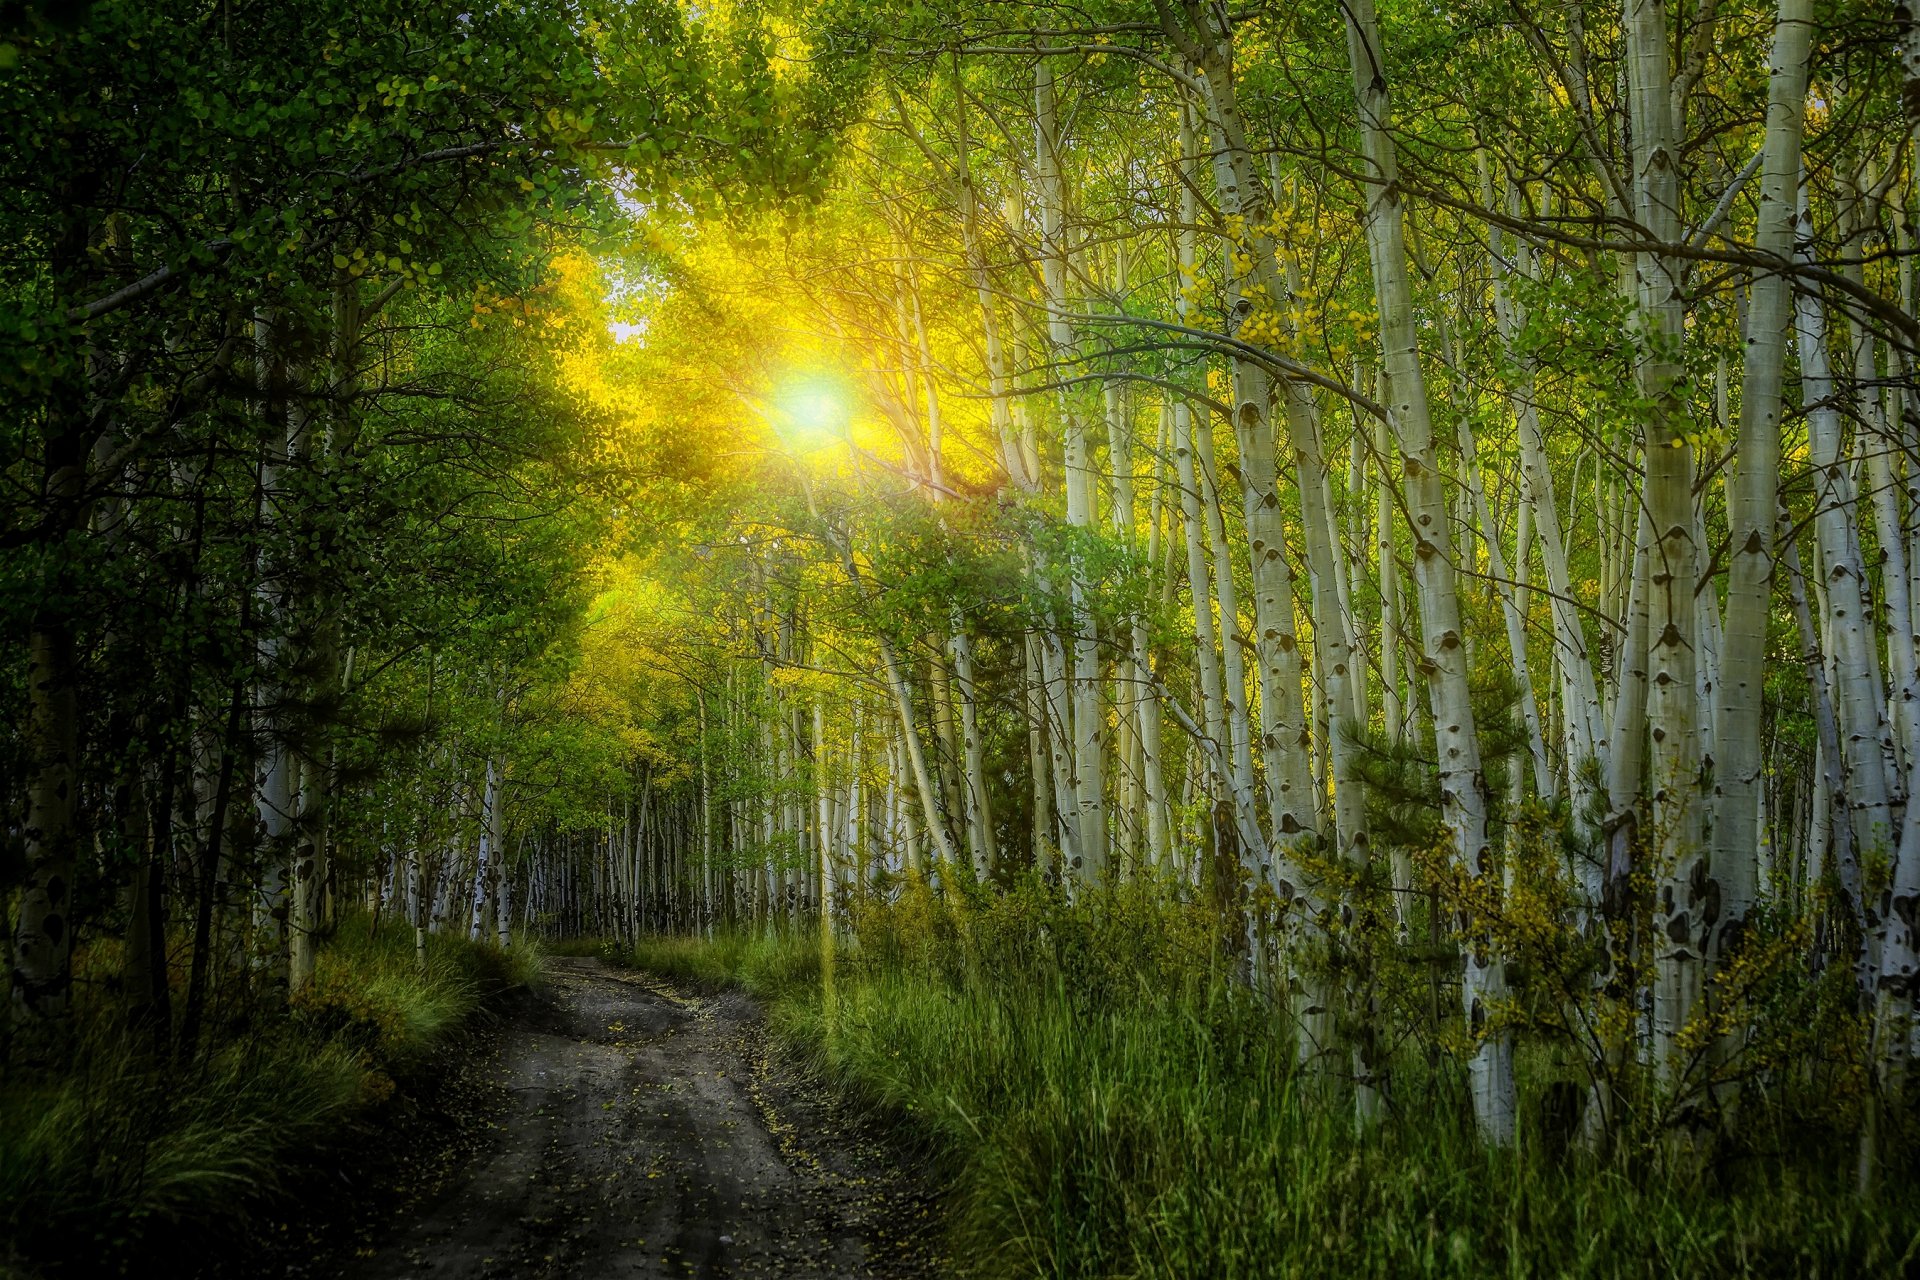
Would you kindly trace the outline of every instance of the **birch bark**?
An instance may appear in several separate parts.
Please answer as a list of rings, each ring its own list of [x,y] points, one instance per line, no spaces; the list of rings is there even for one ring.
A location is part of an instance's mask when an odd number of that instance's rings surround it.
[[[1704,940],[1718,919],[1720,894],[1705,857],[1700,790],[1703,764],[1697,714],[1700,627],[1694,604],[1699,562],[1692,491],[1694,467],[1680,391],[1684,312],[1678,265],[1670,255],[1651,250],[1634,256],[1637,303],[1645,348],[1639,362],[1640,391],[1647,405],[1644,428],[1645,506],[1653,531],[1647,568],[1650,682],[1647,721],[1653,823],[1649,841],[1656,860],[1653,1045],[1656,1075],[1671,1084],[1681,1033],[1693,1016],[1701,985]],[[1625,24],[1631,109],[1636,217],[1662,245],[1681,240],[1677,133],[1670,62],[1670,30],[1662,0],[1628,0]]]
[[[1086,883],[1097,884],[1105,878],[1108,849],[1098,638],[1081,564],[1070,564],[1069,607],[1072,634],[1069,715],[1065,723],[1071,741],[1073,816],[1077,847],[1067,859],[1068,870]],[[1076,341],[1068,317],[1067,280],[1068,250],[1054,77],[1049,61],[1043,56],[1035,63],[1035,183],[1040,202],[1043,259],[1042,272],[1048,309],[1048,341],[1055,363],[1071,355]],[[1096,522],[1094,473],[1084,415],[1065,391],[1057,398],[1064,438],[1067,520],[1075,528],[1092,529]]]
[[[1842,440],[1843,428],[1835,403],[1836,390],[1828,361],[1825,307],[1816,292],[1802,289],[1796,297],[1795,326],[1807,418],[1809,458],[1814,484],[1814,528],[1822,562],[1826,620],[1830,637],[1828,648],[1834,665],[1835,704],[1848,779],[1847,803],[1855,848],[1891,847],[1895,838],[1892,781],[1887,770],[1893,754],[1884,692],[1876,675],[1877,659],[1864,565],[1857,534],[1858,496]],[[1811,237],[1804,184],[1801,189],[1799,220],[1802,245]]]
[[[1779,480],[1783,373],[1792,323],[1792,281],[1780,271],[1768,271],[1754,279],[1748,311],[1735,470],[1728,506],[1730,559],[1721,656],[1715,784],[1713,871],[1721,889],[1721,921],[1710,942],[1712,958],[1721,962],[1738,940],[1761,889],[1755,853],[1761,842],[1763,702],[1767,632],[1771,611]],[[1755,249],[1783,261],[1792,255],[1811,37],[1810,0],[1779,0],[1772,46]]]
[[[1444,818],[1459,865],[1474,875],[1492,872],[1487,836],[1487,797],[1468,685],[1445,496],[1435,454],[1425,383],[1418,353],[1395,150],[1390,134],[1390,100],[1372,0],[1351,0],[1346,9],[1348,52],[1366,156],[1367,233],[1381,324],[1381,344],[1391,386],[1390,420],[1398,435],[1414,549],[1414,572],[1422,615],[1423,653],[1438,752]],[[1511,1035],[1495,1022],[1508,991],[1503,965],[1468,919],[1461,922],[1467,952],[1463,998],[1468,1027],[1476,1042],[1469,1074],[1476,1120],[1481,1136],[1498,1146],[1514,1142],[1517,1112]]]
[[[1532,251],[1522,240],[1508,242],[1499,228],[1492,228],[1495,316],[1507,352],[1519,370],[1510,398],[1516,422],[1524,496],[1546,576],[1554,642],[1553,657],[1560,684],[1564,742],[1575,821],[1591,833],[1591,820],[1602,804],[1592,779],[1605,776],[1608,736],[1585,629],[1574,591],[1552,474],[1538,412],[1532,357],[1516,357],[1514,339],[1527,323],[1524,306],[1510,296],[1507,262],[1513,261],[1517,275],[1531,275]],[[1597,908],[1601,894],[1600,862],[1588,858],[1580,863],[1582,895],[1589,909]],[[1491,180],[1483,182],[1483,193],[1491,204]]]

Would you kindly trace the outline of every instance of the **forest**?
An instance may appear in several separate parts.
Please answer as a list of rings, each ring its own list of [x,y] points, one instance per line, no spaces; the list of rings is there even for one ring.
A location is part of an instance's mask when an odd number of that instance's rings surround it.
[[[1920,1275],[1920,231],[1920,0],[1247,0],[21,0],[0,14],[0,619],[0,958],[0,1274],[1052,1277]]]

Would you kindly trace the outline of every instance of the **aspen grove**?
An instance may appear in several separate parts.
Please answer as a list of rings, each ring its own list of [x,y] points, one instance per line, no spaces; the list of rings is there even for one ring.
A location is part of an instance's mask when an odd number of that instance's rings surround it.
[[[1920,946],[1920,325],[1913,278],[1920,172],[1920,8],[1788,0],[1255,2],[387,5],[98,4],[69,25],[30,14],[0,48],[0,89],[27,125],[5,144],[5,649],[9,1088],[77,1072],[104,1041],[138,1043],[128,1079],[189,1072],[260,1029],[354,1005],[337,938],[395,928],[419,973],[447,939],[495,957],[588,940],[658,969],[785,946],[812,974],[789,1022],[847,1088],[963,1147],[1033,1098],[976,1095],[881,1061],[888,975],[921,974],[956,1010],[1031,981],[1095,1040],[1129,1008],[1188,1009],[1200,1058],[1229,1057],[1338,1152],[1407,1150],[1411,1131],[1457,1131],[1457,1169],[1553,1169],[1569,1188],[1661,1176],[1732,1203],[1789,1166],[1863,1216],[1795,1255],[1758,1219],[1692,1255],[1613,1241],[1565,1273],[1869,1271],[1912,1266]],[[1226,1174],[1203,1210],[1111,1127],[1079,1190],[1076,1138],[1033,1157],[1059,1221],[1003,1207],[1021,1173],[980,1172],[981,1274],[1170,1275],[1527,1273],[1567,1219],[1469,1229],[1420,1200],[1406,1243],[1351,1254],[1235,1200]],[[1198,1110],[1241,1116],[1233,1083]]]

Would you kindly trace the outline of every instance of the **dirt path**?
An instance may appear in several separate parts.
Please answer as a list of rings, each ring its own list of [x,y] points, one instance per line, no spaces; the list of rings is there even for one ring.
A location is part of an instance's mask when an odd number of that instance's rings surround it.
[[[693,997],[646,975],[611,969],[592,959],[550,960],[551,1002],[518,1018],[503,1038],[493,1076],[504,1094],[493,1122],[497,1138],[446,1191],[402,1219],[395,1234],[358,1258],[345,1273],[368,1280],[414,1277],[900,1277],[937,1275],[927,1198],[863,1129],[771,1056],[755,1008],[741,995]]]

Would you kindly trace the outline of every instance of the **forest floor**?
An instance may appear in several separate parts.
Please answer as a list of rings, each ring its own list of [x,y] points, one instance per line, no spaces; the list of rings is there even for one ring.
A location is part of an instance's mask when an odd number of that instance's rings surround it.
[[[547,959],[547,998],[522,1006],[465,1076],[483,1141],[471,1143],[431,1194],[363,1236],[353,1258],[336,1260],[334,1273],[364,1280],[463,1277],[838,1277],[881,1280],[941,1273],[931,1190],[870,1124],[850,1114],[772,1044],[756,1005],[741,993],[694,995],[644,973],[614,969],[591,957]]]

